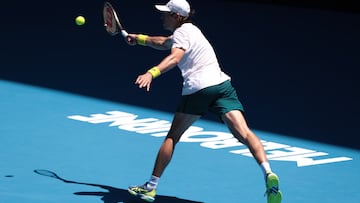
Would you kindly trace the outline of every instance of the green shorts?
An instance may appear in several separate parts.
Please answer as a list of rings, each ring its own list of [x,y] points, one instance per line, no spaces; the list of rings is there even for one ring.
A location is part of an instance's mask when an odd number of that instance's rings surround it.
[[[216,114],[216,115],[221,116],[226,113],[232,110],[239,110],[243,112],[244,110],[243,106],[239,100],[236,91],[229,80],[223,82],[223,83],[205,88],[194,93],[189,95],[183,95],[181,99],[180,104],[177,109],[177,113],[178,112],[196,115],[203,115],[209,111]]]

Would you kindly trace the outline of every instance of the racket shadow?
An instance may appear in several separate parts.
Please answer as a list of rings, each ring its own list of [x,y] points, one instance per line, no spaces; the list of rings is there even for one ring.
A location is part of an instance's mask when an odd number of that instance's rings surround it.
[[[38,169],[33,171],[40,175],[49,177],[57,179],[65,183],[74,184],[84,185],[97,187],[108,191],[106,192],[74,192],[74,195],[89,196],[96,196],[101,197],[101,200],[105,203],[144,203],[144,201],[130,194],[129,194],[127,190],[99,184],[87,183],[68,180],[62,178],[55,173],[51,171],[47,170],[40,170]],[[202,202],[187,200],[171,196],[167,196],[157,195],[154,203],[204,203]]]

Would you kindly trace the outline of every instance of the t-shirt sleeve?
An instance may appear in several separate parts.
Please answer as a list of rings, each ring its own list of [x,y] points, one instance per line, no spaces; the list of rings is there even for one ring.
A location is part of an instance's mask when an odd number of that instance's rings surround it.
[[[173,35],[173,43],[172,48],[180,48],[186,50],[188,50],[190,46],[189,40],[187,36],[189,34],[184,30],[179,29],[175,31]]]

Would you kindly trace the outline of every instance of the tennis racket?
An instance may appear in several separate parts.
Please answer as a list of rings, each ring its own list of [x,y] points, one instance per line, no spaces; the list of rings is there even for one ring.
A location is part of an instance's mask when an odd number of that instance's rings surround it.
[[[118,34],[121,33],[123,37],[127,38],[128,34],[123,27],[120,22],[116,12],[114,8],[110,3],[106,1],[104,4],[103,12],[103,16],[104,24],[106,30],[109,34],[113,36]]]

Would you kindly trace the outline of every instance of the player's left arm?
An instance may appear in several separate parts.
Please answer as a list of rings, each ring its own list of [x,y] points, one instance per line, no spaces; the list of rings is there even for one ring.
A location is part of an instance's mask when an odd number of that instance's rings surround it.
[[[185,51],[184,49],[180,48],[172,48],[170,54],[166,57],[156,66],[152,68],[145,73],[143,74],[138,76],[135,82],[139,87],[140,88],[146,88],[147,91],[151,90],[150,89],[151,83],[154,78],[155,78],[153,73],[151,73],[151,70],[155,68],[156,69],[158,69],[155,71],[159,71],[156,77],[170,70],[176,66],[180,61],[184,55]]]
[[[164,73],[175,67],[180,61],[184,55],[185,51],[184,49],[180,48],[172,48],[171,51],[171,53],[160,62],[157,66],[161,73]]]

